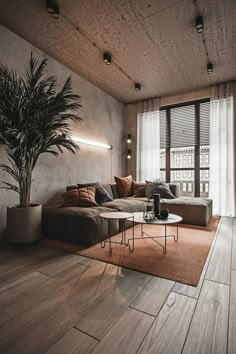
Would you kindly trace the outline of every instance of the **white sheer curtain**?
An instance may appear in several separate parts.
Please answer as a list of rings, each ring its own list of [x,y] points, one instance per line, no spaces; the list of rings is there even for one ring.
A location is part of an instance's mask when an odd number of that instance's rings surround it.
[[[235,171],[236,143],[235,139],[236,135],[235,130],[236,126],[235,121],[235,83],[228,83],[215,86],[212,89],[212,96],[210,104],[210,172],[209,197],[213,199],[213,213],[217,215],[232,216],[236,216],[236,198],[235,194],[236,190],[236,176]]]
[[[155,180],[160,178],[160,129],[159,106],[159,99],[150,99],[152,100],[145,101],[138,104],[138,118],[137,141],[137,180],[142,182],[146,180]]]

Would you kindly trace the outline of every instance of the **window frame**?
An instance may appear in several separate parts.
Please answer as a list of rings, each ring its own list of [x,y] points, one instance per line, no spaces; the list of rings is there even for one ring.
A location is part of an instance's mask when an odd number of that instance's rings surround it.
[[[166,106],[162,106],[159,110],[165,110],[167,119],[167,130],[166,128],[167,141],[171,141],[171,131],[170,127],[171,117],[171,109],[175,108],[188,106],[193,104],[195,107],[195,121],[197,133],[196,132],[198,139],[196,144],[194,147],[194,167],[187,167],[171,168],[170,162],[171,160],[171,150],[170,146],[166,147],[166,168],[160,170],[165,170],[166,174],[166,182],[170,184],[171,171],[178,171],[189,170],[194,171],[194,197],[200,197],[200,193],[202,193],[200,190],[200,170],[208,170],[209,172],[209,167],[202,167],[200,161],[200,155],[202,154],[200,150],[201,149],[200,140],[200,104],[203,103],[210,102],[210,98],[202,99],[193,101],[185,102],[178,104]],[[186,155],[186,161],[188,158]]]

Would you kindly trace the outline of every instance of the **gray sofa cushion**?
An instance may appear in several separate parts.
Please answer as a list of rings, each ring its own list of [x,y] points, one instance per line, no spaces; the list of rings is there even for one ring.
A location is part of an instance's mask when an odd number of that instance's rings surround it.
[[[171,200],[167,199],[163,199],[161,202],[162,208],[168,208],[170,212],[179,215],[183,217],[183,223],[187,224],[194,225],[206,226],[208,223],[212,215],[212,200],[210,199],[199,197],[181,197]]]
[[[91,246],[102,240],[108,238],[108,225],[107,221],[101,218],[100,214],[104,212],[110,212],[111,209],[104,207],[83,208],[81,207],[65,207],[61,208],[56,206],[44,207],[43,212],[43,234],[48,237],[60,240],[69,241],[86,246]],[[110,223],[110,233],[113,235],[119,232],[119,225],[117,221],[113,220]]]
[[[157,193],[161,195],[160,196],[161,198],[174,199],[175,197],[172,193],[167,183],[151,182],[149,184],[148,182],[145,191],[146,197],[150,199],[154,197],[152,196]]]
[[[116,209],[117,211],[128,212],[134,212],[143,211],[145,206],[146,205],[144,201],[142,201],[132,198],[122,199],[124,198],[118,198],[120,199],[116,199],[110,202],[103,203],[102,206],[107,208]]]

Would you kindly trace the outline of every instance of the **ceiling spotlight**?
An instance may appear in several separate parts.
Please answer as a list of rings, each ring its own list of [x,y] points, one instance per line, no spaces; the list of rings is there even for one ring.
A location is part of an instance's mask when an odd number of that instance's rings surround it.
[[[54,1],[52,0],[46,0],[46,10],[49,14],[53,14],[54,10]]]
[[[132,156],[130,148],[127,153],[127,159],[131,159]]]
[[[103,60],[107,65],[111,65],[112,54],[109,52],[104,52],[103,56]]]
[[[210,75],[213,71],[213,64],[212,63],[208,63],[207,66],[207,70]]]
[[[198,33],[202,33],[204,28],[204,24],[203,17],[201,16],[197,16],[196,19],[196,28]]]
[[[53,18],[58,19],[59,17],[59,6],[56,4],[54,4],[53,10],[54,8],[53,15],[52,13]]]
[[[135,83],[135,90],[140,91],[141,89],[141,85],[139,83]]]
[[[129,145],[132,141],[132,137],[131,134],[128,134],[127,139],[128,140],[126,140]]]

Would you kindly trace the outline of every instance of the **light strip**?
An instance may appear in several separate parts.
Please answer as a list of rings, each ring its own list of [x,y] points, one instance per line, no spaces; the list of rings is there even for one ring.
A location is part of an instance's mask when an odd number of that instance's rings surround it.
[[[94,141],[81,138],[73,136],[72,139],[77,142],[80,143],[89,145],[101,148],[110,149],[114,148],[112,146],[112,145],[102,143]]]

